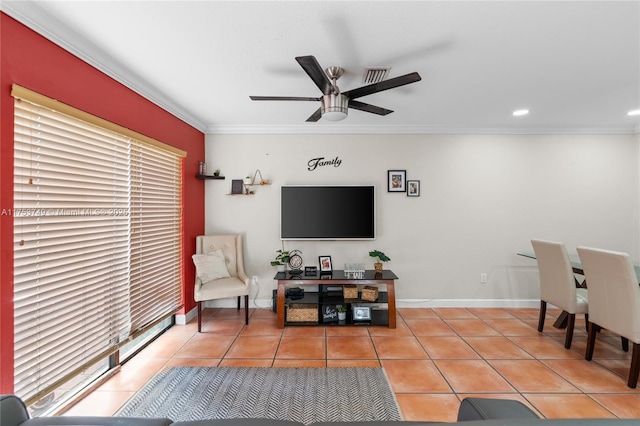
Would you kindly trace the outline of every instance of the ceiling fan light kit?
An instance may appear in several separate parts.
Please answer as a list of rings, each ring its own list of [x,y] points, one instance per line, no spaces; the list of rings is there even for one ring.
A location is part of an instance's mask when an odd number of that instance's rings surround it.
[[[387,80],[383,80],[341,93],[335,82],[344,74],[344,69],[340,67],[328,67],[324,71],[314,56],[309,55],[294,58],[321,91],[323,95],[318,98],[282,96],[249,96],[253,101],[320,101],[322,105],[305,121],[310,122],[317,122],[321,117],[329,121],[342,121],[348,116],[348,108],[357,109],[361,111],[383,116],[390,114],[392,110],[354,100],[357,98],[409,84],[422,80],[420,75],[415,72]],[[376,77],[386,76],[386,73],[377,72]]]
[[[321,102],[322,102],[321,109],[322,118],[331,121],[340,121],[346,118],[348,114],[348,103],[349,99],[343,94],[334,95],[333,93],[322,97]]]

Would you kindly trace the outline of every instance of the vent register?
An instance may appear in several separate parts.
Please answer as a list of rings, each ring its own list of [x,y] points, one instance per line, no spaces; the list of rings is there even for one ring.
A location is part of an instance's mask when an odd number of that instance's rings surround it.
[[[362,79],[363,84],[373,84],[378,83],[386,79],[389,73],[390,68],[375,67],[377,68],[366,68],[363,75],[363,81]]]

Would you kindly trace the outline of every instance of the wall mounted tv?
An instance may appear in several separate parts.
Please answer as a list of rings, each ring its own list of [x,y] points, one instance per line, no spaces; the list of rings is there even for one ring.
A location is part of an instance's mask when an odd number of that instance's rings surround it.
[[[281,240],[375,240],[375,186],[297,186],[281,186]]]

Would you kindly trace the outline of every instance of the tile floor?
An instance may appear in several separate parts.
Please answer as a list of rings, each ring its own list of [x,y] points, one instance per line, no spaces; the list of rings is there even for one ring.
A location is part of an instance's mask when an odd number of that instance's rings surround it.
[[[267,309],[252,309],[249,326],[244,325],[243,312],[232,309],[208,309],[204,311],[203,333],[197,333],[195,320],[185,326],[175,326],[123,366],[121,371],[69,410],[64,415],[111,415],[155,374],[165,367],[180,366],[338,367],[345,366],[383,367],[386,371],[405,420],[455,421],[460,399],[470,395],[520,400],[534,409],[540,416],[548,418],[640,418],[640,389],[629,389],[626,384],[631,354],[622,351],[619,337],[604,332],[598,337],[593,362],[585,361],[586,333],[583,317],[577,320],[572,350],[563,349],[564,331],[551,326],[560,311],[548,310],[544,334],[536,332],[538,309],[526,308],[412,308],[400,308],[398,314],[398,327],[394,330],[383,327],[338,327],[332,326],[276,328],[275,314]]]

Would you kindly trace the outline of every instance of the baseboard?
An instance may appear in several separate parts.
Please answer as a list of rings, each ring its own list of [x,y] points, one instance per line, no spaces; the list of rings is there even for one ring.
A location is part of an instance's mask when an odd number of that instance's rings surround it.
[[[438,308],[445,307],[468,308],[538,308],[540,303],[539,299],[396,299],[396,306],[399,308]]]
[[[186,325],[190,321],[195,318],[197,317],[197,306],[195,307],[185,314],[176,314],[175,319],[176,326],[177,325]]]
[[[539,308],[541,302],[537,299],[532,300],[526,299],[398,299],[396,302],[396,308],[441,308],[445,307],[458,308]],[[203,308],[237,308],[237,301],[233,298],[203,302]],[[195,307],[184,315],[176,315],[176,325],[184,325],[197,316],[197,307]],[[272,299],[253,299],[251,308],[262,309],[272,309]]]

